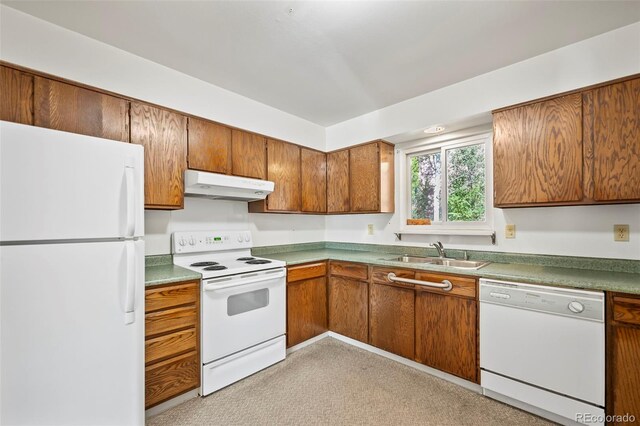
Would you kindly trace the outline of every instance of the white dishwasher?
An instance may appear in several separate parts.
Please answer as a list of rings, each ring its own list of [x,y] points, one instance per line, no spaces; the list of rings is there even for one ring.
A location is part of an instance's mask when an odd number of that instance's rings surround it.
[[[527,409],[565,424],[580,423],[603,424],[605,397],[605,355],[604,294],[600,292],[555,288],[546,286],[480,279],[480,350],[481,384],[485,395]],[[531,410],[532,406],[544,411]]]

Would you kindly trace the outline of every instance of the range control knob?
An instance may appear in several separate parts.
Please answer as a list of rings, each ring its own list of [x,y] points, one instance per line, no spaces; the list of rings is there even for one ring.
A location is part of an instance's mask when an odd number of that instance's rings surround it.
[[[240,234],[239,233],[237,239],[240,244],[243,240],[243,236]]]
[[[178,241],[180,242],[178,242],[180,246],[185,246],[187,242],[185,238],[183,237]]]
[[[580,313],[584,311],[584,305],[581,303],[577,301],[573,301],[568,304],[568,309],[574,313]]]
[[[246,242],[250,242],[251,237],[249,233],[246,233],[244,237],[244,241]]]
[[[193,237],[191,237],[189,241],[189,243],[191,246],[195,246],[196,242],[195,238]]]

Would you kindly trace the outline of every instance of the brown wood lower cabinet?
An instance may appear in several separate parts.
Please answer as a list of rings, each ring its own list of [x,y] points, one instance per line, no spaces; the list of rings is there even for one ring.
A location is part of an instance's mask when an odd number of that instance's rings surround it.
[[[307,264],[288,268],[287,299],[287,347],[293,346],[327,331],[327,309],[326,262]]]
[[[329,277],[328,300],[329,330],[353,339],[366,343],[368,342],[368,283],[354,279],[335,276]]]
[[[606,399],[607,414],[623,416],[627,414],[633,415],[636,419],[640,419],[640,296],[635,296],[616,293],[607,293],[607,385]],[[614,422],[610,424],[625,424]]]
[[[145,293],[145,406],[149,408],[200,386],[199,308],[199,280],[180,283],[156,286],[148,288]]]
[[[380,284],[373,281],[370,286],[370,300],[369,341],[371,345],[410,359],[414,359],[414,352],[415,316],[414,312],[415,294],[415,289],[396,286],[392,284]]]
[[[478,383],[477,344],[476,320],[477,316],[477,303],[475,299],[422,291],[416,285],[415,318],[415,343],[416,347],[415,360],[429,366],[455,375],[474,382]]]

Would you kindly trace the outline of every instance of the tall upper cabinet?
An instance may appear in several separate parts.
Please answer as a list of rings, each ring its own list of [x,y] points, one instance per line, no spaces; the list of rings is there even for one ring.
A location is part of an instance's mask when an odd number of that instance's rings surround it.
[[[494,206],[499,207],[516,207],[640,202],[640,78],[634,76],[608,84],[604,84],[543,100],[494,111],[493,121],[494,129],[493,151],[494,171]]]
[[[184,191],[184,172],[187,167],[187,118],[180,114],[139,102],[131,102],[131,143],[143,145],[145,150],[145,208],[154,209],[183,209]]]

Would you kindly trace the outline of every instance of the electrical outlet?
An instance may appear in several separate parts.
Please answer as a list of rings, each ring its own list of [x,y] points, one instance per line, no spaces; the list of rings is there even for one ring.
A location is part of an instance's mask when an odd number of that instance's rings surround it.
[[[373,235],[374,233],[374,225],[372,224],[368,224],[367,227],[367,234],[369,235]]]
[[[629,241],[629,225],[627,224],[618,224],[614,225],[614,241]]]
[[[505,225],[505,238],[510,239],[514,239],[516,235],[516,229],[515,224],[509,224]]]

